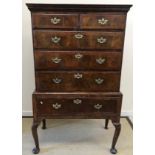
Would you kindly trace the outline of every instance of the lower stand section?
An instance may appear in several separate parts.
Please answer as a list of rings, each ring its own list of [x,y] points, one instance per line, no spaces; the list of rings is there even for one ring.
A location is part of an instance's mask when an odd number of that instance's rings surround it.
[[[38,154],[40,152],[39,143],[37,129],[39,125],[41,122],[41,120],[33,120],[32,129],[32,134],[34,139],[35,145],[35,149],[34,147],[32,151],[33,153],[34,154]],[[119,121],[117,122],[112,121],[113,124],[115,128],[115,132],[113,138],[112,145],[110,151],[112,154],[116,154],[117,152],[116,148],[115,148],[118,138],[120,134],[121,129],[121,125]],[[46,121],[44,118],[42,121],[43,124],[42,129],[46,129]],[[108,125],[109,119],[106,119],[105,124],[105,129],[109,128],[108,127]]]

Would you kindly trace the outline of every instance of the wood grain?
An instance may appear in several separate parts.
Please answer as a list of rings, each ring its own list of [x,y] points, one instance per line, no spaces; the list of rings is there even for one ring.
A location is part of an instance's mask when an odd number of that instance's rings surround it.
[[[110,92],[110,91],[114,92],[115,91],[119,91],[120,81],[120,73],[118,72],[97,72],[74,71],[70,72],[72,71],[64,72],[66,71],[43,71],[41,72],[36,72],[36,90],[45,92],[46,91],[57,92],[68,91],[72,92],[73,91],[85,91],[89,92],[94,91],[100,92],[101,91],[106,92]],[[98,84],[94,81],[97,79],[101,79],[105,80],[102,82],[104,83]],[[57,79],[55,78],[61,79],[61,82],[59,83],[55,83],[54,84],[53,79]],[[74,76],[78,74],[83,75],[81,76],[83,77],[78,79]]]
[[[60,50],[58,49],[65,50],[69,50],[74,49],[72,50],[83,49],[96,49],[94,50],[101,49],[121,49],[123,48],[123,44],[124,36],[122,32],[101,32],[97,31],[93,32],[81,31],[61,31],[39,30],[35,30],[34,32],[33,30],[34,40],[34,48],[39,49],[55,49]],[[99,38],[101,38],[101,37],[106,39],[107,41],[104,43],[100,43],[96,40]],[[60,41],[57,43],[53,43],[51,39],[53,38],[56,37],[60,38]],[[80,34],[84,37],[80,39],[78,39],[74,36],[78,34]]]
[[[34,52],[35,62],[35,66],[37,70],[104,70],[110,71],[114,70],[118,71],[121,69],[122,53],[120,52],[100,51],[102,52],[96,51],[44,51],[38,50]],[[53,59],[57,59],[56,58],[60,60],[60,62],[55,63],[53,60]],[[97,61],[102,60],[99,62]]]
[[[80,17],[80,28],[85,29],[122,29],[122,31],[125,27],[125,25],[126,15],[122,14],[123,15],[117,14],[99,13],[97,14],[93,13],[91,14],[81,14]],[[99,23],[99,19],[100,21],[101,19],[106,20],[108,21],[104,24],[104,21],[103,24]]]
[[[51,14],[43,13],[45,14],[39,13],[33,13],[32,16],[32,24],[33,28],[77,28],[78,24],[78,15],[76,14],[57,14],[55,13]],[[53,24],[51,21],[52,18],[55,18],[60,20],[61,21],[56,24]]]

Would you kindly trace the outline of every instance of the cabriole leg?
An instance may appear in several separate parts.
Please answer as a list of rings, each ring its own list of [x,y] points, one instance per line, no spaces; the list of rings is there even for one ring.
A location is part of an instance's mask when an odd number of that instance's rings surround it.
[[[115,127],[115,131],[112,143],[112,147],[111,147],[110,151],[112,154],[116,154],[117,152],[117,151],[115,147],[116,144],[119,136],[120,134],[121,129],[121,125],[120,122],[113,122],[113,124]]]
[[[38,121],[34,120],[33,119],[32,130],[32,135],[34,139],[35,145],[37,147],[33,148],[32,152],[35,154],[38,154],[40,150],[39,146],[39,142],[38,137],[37,129],[40,123],[40,121],[36,120]]]

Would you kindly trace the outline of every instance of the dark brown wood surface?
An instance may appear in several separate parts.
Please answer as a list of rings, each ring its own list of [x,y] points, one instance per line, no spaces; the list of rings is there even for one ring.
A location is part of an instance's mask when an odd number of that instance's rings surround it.
[[[108,93],[42,93],[38,92],[33,94],[33,98],[35,101],[34,103],[37,110],[35,114],[40,115],[44,117],[47,116],[65,115],[69,117],[70,116],[72,116],[74,118],[73,116],[83,116],[88,114],[89,115],[97,115],[95,116],[104,115],[101,117],[105,116],[105,117],[111,114],[111,115],[115,115],[120,113],[121,104],[122,96],[120,93],[112,93],[114,94]],[[57,104],[56,103],[61,105],[61,108],[57,109],[55,109],[53,108],[53,104]],[[96,109],[93,107],[97,104],[102,105],[102,108],[100,109]],[[79,100],[82,102],[78,104],[76,103],[75,103],[75,100]]]
[[[35,62],[35,66],[37,70],[108,70],[120,70],[121,66],[122,57],[122,53],[120,52],[100,51],[101,52],[95,51],[41,51],[35,50],[37,51],[34,51]]]
[[[112,5],[104,4],[106,5],[97,4],[99,5],[95,4],[42,4],[30,3],[25,4],[27,5],[28,9],[32,12],[41,12],[39,11],[44,12],[44,11],[65,12],[113,12],[117,13],[115,12],[120,12],[127,13],[132,6],[132,5]]]
[[[83,98],[67,98],[64,96],[63,96],[60,98],[54,98],[54,96],[51,96],[51,98],[43,98],[45,99],[40,98],[37,96],[36,98],[37,102],[37,106],[36,104],[38,114],[43,116],[52,115],[60,115],[64,114],[69,115],[73,115],[74,117],[74,114],[79,115],[82,113],[83,114],[90,113],[94,114],[97,113],[101,113],[104,115],[106,115],[108,113],[116,114],[117,112],[117,106],[121,107],[120,106],[120,103],[118,102],[118,98],[99,98],[101,99],[93,98],[85,98],[83,95]],[[59,109],[52,108],[54,107],[52,106],[57,104],[61,106]],[[73,102],[80,99],[81,103],[77,104]],[[96,105],[103,106],[99,109],[96,109],[95,106],[98,106]]]
[[[32,14],[32,24],[33,28],[76,28],[78,25],[78,15],[76,14],[51,14],[45,13],[47,14],[39,13],[36,13]],[[51,21],[51,19],[56,19],[61,20],[57,23],[54,23],[54,25]]]
[[[122,31],[125,27],[125,25],[126,15],[122,14],[115,14],[117,13],[113,14],[103,13],[99,13],[97,14],[93,13],[91,14],[81,14],[80,17],[80,28],[83,29],[122,29]],[[104,21],[107,20],[107,22]],[[98,21],[101,20],[100,22]],[[102,24],[101,22],[102,20]]]
[[[70,49],[111,49],[121,49],[123,48],[123,44],[124,34],[121,32],[101,32],[97,31],[93,32],[83,31],[61,31],[39,30],[35,30],[34,32],[33,30],[34,40],[34,48],[39,49],[57,49],[57,50],[61,49],[65,50]],[[52,42],[52,38],[54,38],[56,37],[60,39],[58,43],[56,43]],[[106,39],[106,42],[104,43],[99,43],[97,40],[101,38]],[[77,40],[76,35],[80,35],[83,37]]]
[[[90,92],[92,91],[96,91],[100,92],[101,91],[106,92],[115,91],[119,91],[120,81],[120,73],[118,72],[93,72],[71,71],[73,72],[67,71],[69,72],[61,71],[50,71],[44,72],[46,71],[42,71],[40,72],[36,72],[36,90],[39,91],[50,91],[54,92],[71,91],[86,91]],[[96,81],[98,79],[102,79],[103,81],[101,84],[97,84]],[[57,79],[61,82],[58,83],[54,83],[54,80]],[[79,75],[83,77],[79,78],[74,77]]]

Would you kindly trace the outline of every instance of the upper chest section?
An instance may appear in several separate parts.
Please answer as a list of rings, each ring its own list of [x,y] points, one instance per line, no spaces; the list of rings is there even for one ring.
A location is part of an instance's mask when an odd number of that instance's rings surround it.
[[[123,30],[125,27],[125,25],[126,15],[122,13],[104,13],[75,13],[68,12],[70,13],[45,12],[41,12],[39,13],[32,13],[32,27],[35,28],[56,28],[61,29],[59,28],[66,29],[117,29],[115,30],[119,29]]]
[[[131,6],[129,5],[70,5],[42,4],[27,4],[27,5],[30,10],[32,14],[32,28],[35,29],[75,29],[73,30],[80,29],[88,29],[111,30],[123,30],[125,29],[125,25],[126,15],[127,12]]]

